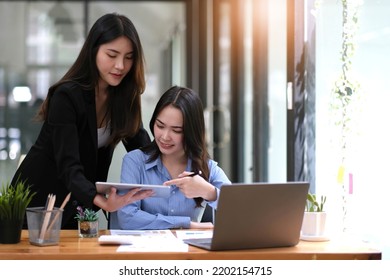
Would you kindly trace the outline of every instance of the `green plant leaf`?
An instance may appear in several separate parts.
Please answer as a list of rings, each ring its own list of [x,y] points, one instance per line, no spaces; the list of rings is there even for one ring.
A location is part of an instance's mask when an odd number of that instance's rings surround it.
[[[14,186],[9,183],[2,184],[2,187],[0,191],[0,220],[23,220],[24,218],[26,209],[35,194],[31,192],[30,186],[26,186],[25,181],[17,180]]]
[[[307,197],[306,206],[306,211],[309,212],[323,212],[324,210],[324,205],[326,201],[326,196],[321,195],[320,202],[318,202],[317,197],[315,194],[308,193]]]

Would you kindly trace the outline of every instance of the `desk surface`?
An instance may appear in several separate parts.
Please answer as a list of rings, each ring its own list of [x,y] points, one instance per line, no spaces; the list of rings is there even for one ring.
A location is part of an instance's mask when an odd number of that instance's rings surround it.
[[[27,230],[23,230],[21,242],[17,244],[0,244],[0,259],[13,260],[44,260],[48,259],[63,260],[77,260],[81,259],[94,260],[123,260],[127,259],[160,260],[227,260],[294,260],[304,260],[317,259],[321,260],[330,259],[341,260],[360,259],[364,260],[371,259],[377,260],[381,259],[381,252],[371,248],[366,244],[346,239],[337,241],[333,240],[325,242],[312,242],[300,241],[298,245],[291,247],[259,249],[245,250],[215,251],[209,251],[190,246],[187,252],[116,252],[118,246],[107,245],[103,246],[98,244],[97,238],[79,238],[76,230],[62,230],[61,232],[59,245],[43,247],[35,246],[29,243]],[[102,230],[99,234],[109,234],[109,231]]]

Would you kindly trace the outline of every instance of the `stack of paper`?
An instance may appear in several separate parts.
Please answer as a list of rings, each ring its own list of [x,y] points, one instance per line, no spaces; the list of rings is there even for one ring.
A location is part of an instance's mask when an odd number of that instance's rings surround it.
[[[169,230],[145,230],[141,231],[137,230],[111,230],[111,235],[130,236],[132,243],[131,245],[122,245],[118,247],[117,252],[188,252],[188,245],[184,243],[181,239],[176,238],[174,234]]]

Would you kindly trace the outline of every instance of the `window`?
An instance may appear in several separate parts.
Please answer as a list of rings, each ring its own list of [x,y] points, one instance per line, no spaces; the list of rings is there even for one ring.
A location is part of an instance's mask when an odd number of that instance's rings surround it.
[[[342,20],[342,0],[322,1],[315,12],[316,18],[316,150],[316,181],[317,191],[328,195],[327,209],[332,213],[332,224],[336,229],[345,228],[347,232],[372,242],[377,243],[382,247],[385,259],[390,248],[388,240],[390,232],[385,222],[388,218],[387,200],[390,194],[390,184],[387,179],[388,167],[388,160],[390,156],[390,133],[386,125],[386,120],[390,119],[390,113],[388,106],[390,99],[390,90],[388,86],[388,72],[387,68],[390,62],[388,51],[390,44],[390,20],[387,15],[390,9],[390,3],[383,1],[356,1],[358,21],[357,32],[354,38],[356,49],[352,57],[350,70],[353,75],[352,79],[360,86],[353,94],[357,97],[349,111],[350,120],[346,150],[346,156],[344,176],[340,178],[341,153],[340,142],[335,141],[340,137],[340,126],[335,126],[335,121],[340,120],[338,115],[331,110],[331,106],[334,102],[334,85],[341,72]],[[346,188],[346,195],[342,193],[340,179]],[[345,224],[344,217],[343,206],[346,206]],[[347,200],[345,205],[343,199]]]

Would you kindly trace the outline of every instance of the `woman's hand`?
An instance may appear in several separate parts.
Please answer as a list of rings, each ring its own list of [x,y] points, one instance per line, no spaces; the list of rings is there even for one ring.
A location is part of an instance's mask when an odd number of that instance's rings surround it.
[[[217,194],[214,186],[208,182],[202,177],[198,175],[195,175],[191,172],[185,171],[179,175],[177,179],[174,179],[164,182],[164,185],[176,185],[184,195],[188,198],[192,198],[201,197],[208,201],[215,201],[217,198]]]
[[[153,194],[153,190],[142,190],[138,188],[131,189],[128,193],[122,195],[118,194],[116,188],[112,187],[108,196],[108,198],[100,194],[97,194],[94,199],[94,204],[106,211],[111,212],[116,211],[126,205],[134,202],[140,200],[147,198]]]

